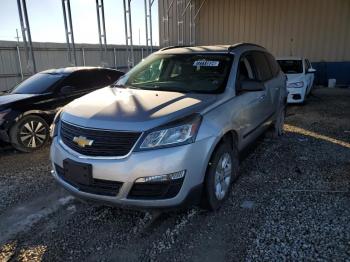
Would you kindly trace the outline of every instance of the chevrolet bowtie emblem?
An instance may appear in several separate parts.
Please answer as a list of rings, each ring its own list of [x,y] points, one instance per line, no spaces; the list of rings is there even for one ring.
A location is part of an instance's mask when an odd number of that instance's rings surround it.
[[[75,137],[73,138],[73,142],[75,142],[80,147],[84,148],[86,146],[91,146],[93,144],[94,140],[90,140],[83,136],[78,136],[80,137]]]

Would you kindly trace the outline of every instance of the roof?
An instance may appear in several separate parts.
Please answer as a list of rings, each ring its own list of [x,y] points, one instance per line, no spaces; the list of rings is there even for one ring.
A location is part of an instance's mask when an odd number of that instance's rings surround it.
[[[102,69],[102,67],[95,67],[85,66],[81,66],[79,67],[69,67],[53,69],[49,69],[41,72],[41,73],[56,74],[70,74],[77,71],[87,70],[98,69]],[[109,69],[112,70],[114,69]]]
[[[238,44],[230,45],[220,45],[200,46],[171,46],[160,49],[158,52],[165,53],[173,53],[171,54],[178,53],[183,53],[202,52],[200,53],[207,52],[228,52],[233,51],[241,47],[250,47],[261,48],[265,49],[263,47],[255,44],[249,43],[236,43]]]

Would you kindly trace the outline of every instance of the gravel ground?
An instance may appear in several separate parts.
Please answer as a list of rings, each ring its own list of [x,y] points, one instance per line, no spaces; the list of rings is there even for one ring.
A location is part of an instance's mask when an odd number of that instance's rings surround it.
[[[240,177],[234,185],[229,199],[218,212],[210,212],[197,208],[167,213],[146,213],[105,207],[87,206],[71,197],[55,184],[49,173],[48,147],[33,154],[21,154],[7,149],[0,153],[0,261],[188,261],[282,261],[289,260],[350,261],[350,89],[320,89],[315,90],[305,105],[289,107],[286,122],[286,134],[279,140],[262,139],[253,146],[241,164]]]

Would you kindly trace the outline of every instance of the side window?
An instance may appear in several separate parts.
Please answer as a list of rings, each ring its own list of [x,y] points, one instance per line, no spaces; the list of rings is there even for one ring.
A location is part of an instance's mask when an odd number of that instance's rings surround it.
[[[144,83],[149,82],[156,81],[159,79],[163,63],[163,59],[159,59],[155,61],[150,65],[143,70],[138,73],[132,80],[132,83]]]
[[[107,81],[108,81],[107,85],[111,84],[118,80],[123,74],[124,76],[124,73],[119,71],[109,70],[111,71],[107,71]]]
[[[101,88],[107,85],[108,79],[105,73],[100,70],[90,70],[88,71],[79,71],[72,73],[72,75],[68,77],[64,84],[64,85],[68,86],[72,86],[77,92],[82,91],[96,89]]]
[[[265,53],[265,55],[269,63],[271,70],[271,71],[273,75],[274,76],[278,75],[278,74],[280,71],[280,67],[276,60],[275,59],[271,54],[267,53]]]
[[[241,82],[245,80],[256,80],[256,75],[252,66],[252,61],[251,63],[252,58],[248,53],[247,55],[243,55],[240,59],[238,67],[236,82],[236,90],[239,91]]]
[[[174,78],[180,76],[182,72],[182,68],[179,64],[175,64],[172,69],[171,71],[170,78]]]
[[[122,72],[118,71],[111,70],[107,69],[100,69],[97,73],[97,75],[101,82],[100,85],[105,86],[111,85],[112,84],[118,80],[123,74]]]
[[[253,69],[251,65],[250,58],[249,56],[244,56],[246,57],[242,57],[239,63],[238,74],[238,81],[247,80],[254,80],[255,78],[255,74],[253,73]]]
[[[252,57],[256,71],[257,75],[257,80],[264,81],[262,82],[269,80],[274,77],[273,76],[272,71],[271,72],[270,66],[263,52],[257,51],[253,51],[252,53]]]

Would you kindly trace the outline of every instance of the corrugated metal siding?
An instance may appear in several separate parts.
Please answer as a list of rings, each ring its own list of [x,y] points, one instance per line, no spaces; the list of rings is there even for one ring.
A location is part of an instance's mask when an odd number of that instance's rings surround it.
[[[196,45],[221,44],[230,44],[240,42],[251,42],[263,45],[277,56],[287,56],[291,55],[308,57],[313,61],[350,61],[350,0],[206,0],[196,20]],[[178,34],[177,27],[177,2],[182,0],[175,0],[169,16],[170,29],[169,33],[170,37],[169,44],[161,41],[164,39],[165,31],[163,19],[166,15],[165,11],[173,0],[160,0],[159,5],[160,33],[161,45],[177,45]],[[203,0],[193,0],[197,10]],[[186,30],[185,37],[185,44],[189,44],[189,34]],[[189,22],[184,26],[189,28]]]
[[[16,42],[10,41],[0,41],[0,91],[7,90],[21,81],[19,64],[16,47]],[[52,68],[57,68],[69,66],[66,45],[62,43],[33,43],[35,60],[36,60],[37,72]],[[99,47],[99,45],[87,44],[76,44],[77,63],[81,66],[83,65],[83,56],[82,47],[85,51],[85,58],[86,66],[97,66],[101,65]],[[115,45],[108,45],[107,56],[107,66],[114,67],[125,70],[127,66],[127,54],[125,46]],[[143,46],[135,46],[134,51],[135,63],[138,63],[142,58],[142,54],[147,57],[146,48]],[[26,58],[22,47],[20,52],[22,65],[25,76],[28,76],[28,71],[26,67]],[[114,62],[114,56],[113,49],[116,48],[116,66]],[[158,49],[158,47],[154,47],[154,51]]]

